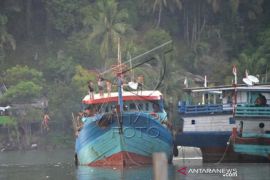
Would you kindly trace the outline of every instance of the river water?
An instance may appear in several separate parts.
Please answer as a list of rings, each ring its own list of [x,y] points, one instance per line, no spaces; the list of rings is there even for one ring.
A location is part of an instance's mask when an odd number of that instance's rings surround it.
[[[153,179],[152,170],[152,166],[136,167],[128,168],[121,170],[114,168],[105,168],[75,167],[73,161],[73,150],[36,151],[19,152],[0,152],[0,180],[41,180],[45,179],[54,180],[90,180],[94,179],[109,180],[127,179],[128,180],[132,179],[137,180],[148,180]],[[261,164],[256,163],[250,164],[206,164],[202,164],[201,159],[179,159],[173,163],[175,164],[168,167],[168,179],[178,180],[179,179],[193,179],[204,180],[220,179],[255,180],[270,180],[270,164],[263,163]]]

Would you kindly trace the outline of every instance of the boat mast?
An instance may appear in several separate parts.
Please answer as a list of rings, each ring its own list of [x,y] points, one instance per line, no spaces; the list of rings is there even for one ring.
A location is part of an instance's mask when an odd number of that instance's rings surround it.
[[[123,110],[123,104],[122,89],[122,75],[123,77],[122,71],[123,73],[122,68],[121,58],[120,43],[120,38],[118,38],[118,67],[119,71],[117,72],[118,84],[118,101],[119,109],[122,114]]]

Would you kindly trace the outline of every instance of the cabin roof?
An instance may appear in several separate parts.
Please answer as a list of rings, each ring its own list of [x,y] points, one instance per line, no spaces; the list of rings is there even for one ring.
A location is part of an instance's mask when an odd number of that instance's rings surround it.
[[[122,91],[123,101],[141,100],[160,100],[162,95],[163,94],[159,91]],[[94,99],[90,99],[89,95],[87,95],[83,98],[82,102],[85,104],[98,104],[112,102],[118,102],[118,92],[112,92],[110,97],[109,98],[107,93],[104,93],[104,96],[102,97],[98,94],[94,94]]]
[[[230,85],[226,85],[211,87],[203,87],[189,88],[185,88],[184,91],[189,92],[194,92],[192,93],[199,92],[203,92],[216,93],[224,91],[234,91],[236,89],[238,91],[255,91],[266,92],[270,92],[270,84],[257,84],[252,86],[248,86],[244,84],[237,84],[236,86]]]

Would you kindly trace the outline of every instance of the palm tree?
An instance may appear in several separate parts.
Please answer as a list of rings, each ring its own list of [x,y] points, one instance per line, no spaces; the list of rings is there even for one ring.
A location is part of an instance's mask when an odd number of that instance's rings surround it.
[[[220,7],[221,0],[207,0],[207,2],[211,5],[213,10],[215,13],[219,11]],[[233,1],[235,0],[231,0]]]
[[[171,10],[172,12],[175,7],[180,10],[182,9],[182,0],[151,0],[149,3],[149,0],[144,0],[144,4],[147,4],[151,3],[152,5],[152,10],[154,14],[157,10],[158,12],[157,27],[161,26],[160,25],[162,13],[163,9],[168,8],[169,8],[170,12]]]
[[[4,46],[9,44],[13,50],[17,47],[16,46],[14,38],[7,32],[6,27],[7,21],[7,17],[5,16],[0,15],[0,48],[2,49]]]
[[[90,27],[91,31],[88,35],[87,41],[88,45],[94,42],[100,44],[100,54],[103,59],[108,59],[112,57],[116,53],[113,53],[114,47],[117,47],[117,41],[120,36],[125,35],[130,28],[129,24],[127,23],[128,15],[127,11],[124,9],[118,10],[118,3],[115,2],[115,0],[98,0],[93,7],[89,6],[85,7],[83,11],[84,18],[83,22],[86,27]]]
[[[14,39],[12,35],[7,32],[6,27],[7,21],[7,17],[0,14],[0,68],[4,62],[5,54],[5,47],[8,47],[12,49],[13,50],[15,50],[16,46],[15,40]]]
[[[237,62],[239,69],[240,67],[240,72],[244,72],[247,69],[250,73],[251,74],[255,75],[259,74],[259,75],[263,73],[265,70],[265,65],[267,64],[267,60],[263,57],[262,57],[260,53],[256,52],[252,53],[246,53],[244,52],[239,55],[238,64]]]

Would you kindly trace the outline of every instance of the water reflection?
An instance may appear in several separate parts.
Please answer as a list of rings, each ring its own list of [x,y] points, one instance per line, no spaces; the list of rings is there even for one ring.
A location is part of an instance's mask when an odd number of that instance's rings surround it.
[[[120,179],[123,180],[143,180],[141,179],[149,180],[153,179],[152,170],[152,166],[134,167],[128,167],[123,169],[111,168],[104,168],[94,167],[96,168],[84,166],[79,166],[77,170],[77,179],[80,180],[98,179],[99,180],[116,180]],[[174,172],[175,168],[171,165],[168,169],[168,171],[170,179],[174,179]]]
[[[153,179],[152,166],[134,167],[121,169],[111,168],[104,168],[81,166],[75,168],[73,160],[73,149],[69,150],[39,151],[17,152],[0,152],[0,180],[56,180],[60,179],[69,180],[90,180],[94,179],[101,180],[138,180],[148,180]],[[270,174],[270,163],[253,163],[249,164],[243,163],[225,164],[203,164],[200,158],[199,160],[192,159],[182,159],[180,158],[175,160],[173,165],[168,166],[168,180],[188,179],[197,180],[233,179],[242,179],[246,180],[253,179],[261,180],[262,179],[269,180]],[[201,168],[205,169],[224,168],[229,169],[236,168],[238,173],[237,177],[228,177],[224,178],[221,174],[192,174],[184,175],[176,171],[182,167],[193,168]]]
[[[122,179],[130,179],[134,180],[143,179],[153,179],[152,176],[152,170],[150,166],[149,167],[145,166],[146,167],[132,168],[117,169],[115,168],[101,168],[95,167],[97,168],[83,166],[79,166],[77,170],[77,179],[80,180],[98,179],[103,180]]]

